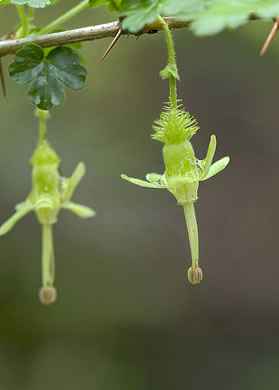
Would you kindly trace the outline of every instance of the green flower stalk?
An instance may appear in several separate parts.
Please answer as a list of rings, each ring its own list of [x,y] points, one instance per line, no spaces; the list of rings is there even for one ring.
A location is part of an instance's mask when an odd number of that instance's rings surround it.
[[[190,141],[199,128],[196,119],[189,114],[177,101],[176,80],[179,80],[172,37],[168,26],[162,17],[158,17],[165,31],[169,55],[169,60],[167,66],[160,74],[163,79],[169,78],[170,82],[170,93],[169,102],[164,108],[159,119],[155,121],[153,128],[155,132],[152,136],[153,139],[160,141],[164,143],[163,152],[163,156],[165,167],[165,171],[163,175],[152,173],[146,175],[147,181],[131,178],[121,174],[122,178],[134,184],[148,188],[167,189],[175,196],[179,205],[183,206],[188,234],[192,260],[192,265],[188,271],[188,280],[193,284],[199,284],[203,278],[203,274],[199,264],[199,250],[198,229],[195,212],[194,204],[198,198],[198,192],[199,182],[209,179],[224,169],[229,162],[229,157],[225,157],[218,161],[212,164],[216,148],[216,137],[212,135],[210,141],[206,157],[202,161],[196,158],[194,150]]]
[[[85,173],[85,165],[81,161],[77,166],[70,178],[63,177],[59,172],[60,159],[46,139],[46,120],[49,116],[48,111],[44,111],[37,109],[36,114],[40,119],[40,137],[39,142],[30,160],[33,167],[32,174],[32,188],[26,200],[15,207],[16,211],[5,223],[0,226],[0,236],[8,233],[19,220],[31,211],[35,212],[39,222],[42,226],[42,286],[40,290],[40,299],[43,304],[48,304],[53,303],[56,299],[56,290],[54,286],[55,274],[55,264],[52,233],[52,225],[57,222],[57,218],[61,209],[65,209],[71,211],[80,217],[85,218],[92,217],[96,213],[90,208],[70,201],[75,190]]]

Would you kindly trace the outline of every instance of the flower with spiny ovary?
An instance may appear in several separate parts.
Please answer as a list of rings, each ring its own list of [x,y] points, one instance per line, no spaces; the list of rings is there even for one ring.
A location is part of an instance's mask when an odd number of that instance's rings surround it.
[[[47,304],[53,303],[56,298],[56,290],[54,286],[54,275],[55,271],[54,258],[54,252],[52,238],[52,225],[57,222],[58,215],[61,209],[69,210],[83,218],[93,217],[96,213],[90,208],[71,201],[72,196],[75,190],[85,173],[85,166],[83,162],[79,163],[70,178],[66,178],[60,175],[59,171],[60,159],[56,153],[45,139],[40,141],[31,158],[30,161],[33,166],[32,175],[32,188],[26,200],[16,206],[16,212],[5,223],[0,226],[0,236],[8,233],[19,220],[31,211],[35,212],[39,222],[42,226],[42,238],[43,242],[42,249],[42,287],[40,291],[40,299],[42,303]]]
[[[159,120],[155,121],[154,128],[155,132],[151,137],[164,143],[163,152],[163,157],[165,166],[165,170],[164,174],[150,173],[146,175],[146,181],[129,177],[125,175],[121,175],[122,178],[134,184],[144,187],[169,190],[175,197],[179,205],[183,206],[187,227],[192,259],[192,266],[188,272],[188,278],[191,284],[199,284],[203,277],[202,270],[198,267],[199,255],[198,230],[194,207],[194,203],[198,198],[198,189],[200,181],[204,181],[214,176],[225,168],[229,162],[229,157],[225,157],[214,163],[212,163],[216,148],[216,137],[212,135],[210,141],[206,157],[202,160],[198,160],[195,155],[190,139],[196,133],[199,128],[195,119],[180,106],[175,108],[169,106],[168,104],[161,115]]]

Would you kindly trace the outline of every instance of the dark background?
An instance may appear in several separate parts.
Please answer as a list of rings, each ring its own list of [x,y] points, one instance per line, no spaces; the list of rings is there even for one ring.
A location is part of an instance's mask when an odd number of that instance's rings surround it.
[[[87,173],[73,199],[93,207],[98,213],[94,219],[82,220],[67,212],[62,212],[55,230],[58,302],[49,308],[39,304],[41,231],[34,214],[26,216],[0,243],[0,390],[58,390],[63,389],[132,390],[229,389],[277,390],[279,381],[279,348],[278,334],[279,316],[278,161],[279,138],[278,127],[278,36],[263,59],[258,54],[272,23],[256,21],[234,32],[225,31],[217,36],[198,38],[186,29],[174,32],[180,73],[179,94],[187,108],[198,119],[201,129],[192,140],[198,157],[204,158],[211,134],[216,134],[218,143],[216,159],[229,154],[231,162],[224,172],[200,185],[199,200],[196,207],[200,233],[200,262],[205,275],[201,286],[190,286],[186,273],[191,261],[183,212],[169,192],[139,188],[121,180],[120,173],[143,179],[147,172],[163,173],[162,144],[151,140],[152,125],[167,98],[169,84],[159,78],[159,72],[166,64],[166,49],[163,33],[138,39],[123,37],[102,65],[99,60],[111,39],[85,43],[83,49],[88,75],[85,89],[77,92],[67,91],[66,104],[53,110],[48,133],[51,143],[61,157],[63,174],[69,177],[79,160],[86,163]],[[33,117],[34,107],[26,98],[27,89],[7,81],[8,99],[1,98],[0,179],[0,221],[4,221],[13,213],[14,205],[24,199],[30,190],[31,168],[28,162],[37,141],[37,120]],[[84,12],[64,26],[74,28],[114,20],[104,8]],[[76,2],[68,1],[37,12],[38,20],[45,25]],[[0,37],[16,24],[17,16],[14,7],[3,7],[0,13]],[[10,55],[4,59],[4,69],[13,60]]]

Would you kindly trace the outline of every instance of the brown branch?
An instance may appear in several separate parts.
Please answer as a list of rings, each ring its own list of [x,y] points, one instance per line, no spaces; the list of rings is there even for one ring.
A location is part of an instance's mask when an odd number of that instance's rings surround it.
[[[14,53],[25,45],[30,43],[37,44],[44,48],[77,42],[88,41],[110,37],[115,37],[115,36],[119,30],[119,21],[115,22],[82,28],[60,32],[20,39],[0,41],[0,57]],[[141,32],[137,33],[130,33],[127,31],[122,31],[122,35],[135,35],[137,36],[146,33],[162,30],[162,26],[158,21],[145,26]],[[172,18],[166,18],[167,23],[171,29],[177,29],[187,27],[190,22],[178,21]]]
[[[119,21],[116,22],[76,29],[55,33],[51,33],[44,35],[20,39],[9,39],[0,41],[0,57],[14,53],[25,45],[32,43],[37,44],[44,48],[72,43],[95,40],[110,37],[115,37],[119,30]],[[156,32],[162,30],[162,25],[157,21],[153,23],[146,25],[143,30],[137,33],[133,33],[126,31],[121,31],[121,35],[132,35],[139,36],[146,33]],[[171,29],[178,29],[187,27],[190,25],[191,21],[180,21],[170,17],[166,17],[165,19]],[[248,20],[255,20],[259,19],[255,14],[251,13]]]

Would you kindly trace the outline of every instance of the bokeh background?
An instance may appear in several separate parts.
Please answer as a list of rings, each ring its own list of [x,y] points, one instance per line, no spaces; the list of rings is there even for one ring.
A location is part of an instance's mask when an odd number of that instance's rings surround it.
[[[82,52],[86,60],[88,76],[85,88],[77,92],[67,91],[66,104],[53,110],[48,133],[51,143],[61,157],[63,175],[69,176],[79,161],[85,161],[87,173],[75,195],[75,200],[93,207],[98,213],[94,219],[82,220],[67,212],[62,212],[55,230],[58,302],[48,308],[39,304],[41,232],[34,214],[28,215],[7,235],[0,239],[0,390],[58,390],[65,389],[128,390],[229,389],[277,390],[279,386],[279,283],[278,170],[279,166],[278,97],[278,36],[263,59],[258,54],[272,23],[256,21],[233,32],[225,31],[217,36],[196,38],[186,29],[174,32],[180,73],[179,94],[187,108],[197,117],[201,128],[192,141],[199,158],[205,156],[210,134],[216,134],[218,142],[216,159],[228,154],[232,161],[223,173],[200,185],[197,213],[200,233],[200,259],[205,278],[200,286],[190,286],[185,274],[191,262],[183,212],[169,192],[139,188],[120,179],[120,173],[143,179],[147,172],[164,172],[160,143],[151,140],[152,125],[167,98],[169,84],[159,78],[159,71],[166,65],[166,49],[163,33],[138,38],[124,36],[103,63],[98,62],[111,39],[85,43]],[[33,117],[34,106],[26,100],[27,87],[17,87],[7,80],[8,97],[0,102],[1,133],[0,144],[0,221],[4,221],[13,213],[14,205],[25,198],[30,189],[31,167],[28,162],[37,141],[37,120]],[[102,8],[83,12],[65,26],[74,28],[113,20],[113,16]],[[36,13],[43,26],[76,2],[68,0]],[[14,7],[3,7],[0,16],[0,37],[18,23]],[[13,60],[11,56],[4,59],[4,69]]]

